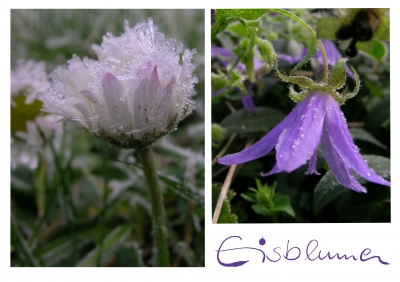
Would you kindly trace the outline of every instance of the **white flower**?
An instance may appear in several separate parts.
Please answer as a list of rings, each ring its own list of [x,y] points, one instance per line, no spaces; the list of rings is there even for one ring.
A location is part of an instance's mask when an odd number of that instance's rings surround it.
[[[194,103],[191,97],[195,94],[194,85],[198,79],[192,74],[195,67],[191,60],[196,50],[185,50],[182,56],[182,62],[180,66],[180,54],[183,50],[183,44],[175,45],[175,39],[165,40],[165,36],[158,31],[151,18],[146,22],[141,22],[131,29],[125,21],[125,31],[119,38],[109,34],[104,36],[101,46],[96,45],[92,46],[100,59],[97,61],[86,58],[82,60],[75,56],[69,61],[67,67],[59,67],[52,73],[52,83],[50,89],[38,95],[38,99],[54,108],[51,112],[64,116],[66,120],[71,120],[78,123],[91,134],[124,148],[142,148],[147,147],[166,134],[176,129],[178,123],[193,111]]]
[[[44,91],[48,89],[50,85],[50,83],[47,76],[45,62],[36,62],[32,60],[25,61],[23,60],[18,60],[16,65],[15,70],[11,71],[11,96],[15,97],[19,95],[21,91],[25,91],[24,95],[26,96],[25,103],[31,105],[36,98],[36,93]]]
[[[53,137],[54,133],[59,133],[62,131],[61,124],[57,122],[60,118],[53,115],[37,116],[34,121],[26,121],[26,132],[20,131],[15,132],[15,137],[11,137],[11,166],[14,170],[18,164],[26,165],[32,170],[37,168],[39,159],[39,155],[45,154],[45,141],[43,137],[49,139]],[[58,143],[59,139],[54,139],[53,142]]]
[[[11,73],[11,166],[14,170],[18,164],[26,165],[31,169],[36,169],[38,165],[39,155],[44,154],[45,146],[45,142],[44,138],[49,139],[54,137],[55,133],[62,131],[61,124],[56,122],[61,118],[53,115],[44,115],[40,111],[42,103],[36,99],[37,92],[46,90],[50,85],[46,71],[45,63],[41,62],[18,60],[15,68]]]

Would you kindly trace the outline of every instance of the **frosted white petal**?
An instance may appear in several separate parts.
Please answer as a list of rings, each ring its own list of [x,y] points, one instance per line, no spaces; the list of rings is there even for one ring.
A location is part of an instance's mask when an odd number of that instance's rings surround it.
[[[53,72],[51,88],[37,97],[42,101],[53,107],[51,112],[61,115],[67,119],[77,122],[91,134],[104,139],[110,143],[126,148],[147,147],[166,134],[176,129],[179,122],[193,111],[194,103],[192,97],[196,92],[193,85],[197,83],[197,78],[193,73],[196,65],[191,62],[196,49],[183,51],[183,44],[176,45],[176,39],[166,39],[164,34],[159,33],[151,18],[147,22],[139,23],[131,29],[125,20],[125,32],[119,36],[108,33],[104,36],[101,45],[93,45],[93,49],[99,58],[98,62],[87,58],[82,60],[77,57],[72,58],[66,67],[59,67]]]

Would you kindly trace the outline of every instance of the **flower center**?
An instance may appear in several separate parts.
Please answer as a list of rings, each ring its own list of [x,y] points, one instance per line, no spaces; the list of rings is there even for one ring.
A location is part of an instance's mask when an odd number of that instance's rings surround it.
[[[39,110],[42,108],[42,104],[39,100],[35,99],[32,104],[26,104],[25,101],[26,97],[24,95],[19,95],[17,98],[13,98],[14,105],[11,106],[11,131],[14,132],[20,131],[27,132],[26,125],[26,121],[33,121],[36,116],[40,115],[41,111]]]

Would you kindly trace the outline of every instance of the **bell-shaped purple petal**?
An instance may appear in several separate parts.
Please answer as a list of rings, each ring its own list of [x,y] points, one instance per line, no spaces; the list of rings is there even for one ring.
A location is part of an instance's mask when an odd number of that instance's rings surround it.
[[[321,92],[316,92],[309,95],[302,101],[298,105],[298,116],[291,125],[281,135],[277,144],[276,149],[277,154],[276,158],[278,168],[282,171],[291,172],[307,162],[313,154],[321,139],[323,122],[325,117],[327,99],[331,98],[328,94]]]
[[[327,114],[325,120],[325,126],[326,132],[333,147],[346,166],[354,170],[358,174],[364,178],[372,182],[387,186],[390,186],[390,183],[379,176],[370,168],[360,154],[358,149],[354,143],[348,130],[345,118],[336,101],[332,97],[327,106]]]
[[[320,174],[316,169],[317,153],[317,149],[319,148],[316,148],[310,160],[309,161],[309,167],[305,174],[311,174],[320,175]]]
[[[306,174],[319,174],[316,170],[317,147],[321,139],[323,153],[332,173],[340,184],[357,192],[366,192],[365,188],[361,186],[351,173],[351,169],[364,178],[372,182],[390,187],[390,183],[379,176],[368,166],[360,154],[351,137],[343,114],[340,109],[339,105],[330,94],[320,91],[316,91],[311,93],[293,109],[289,115],[258,142],[240,152],[222,157],[217,163],[228,165],[244,163],[264,156],[275,147],[276,151],[276,163],[272,170],[261,176],[266,176],[284,171],[291,172],[309,161],[309,167]]]
[[[290,127],[298,115],[299,104],[291,112],[287,117],[277,125],[260,140],[253,145],[237,153],[227,155],[217,160],[218,163],[226,165],[240,164],[243,163],[260,158],[265,155],[273,149],[277,143],[280,135],[286,128]]]
[[[276,164],[272,170],[261,176],[267,176],[275,173],[284,172],[290,172],[298,168],[304,164],[315,155],[314,159],[310,161],[310,166],[313,172],[315,171],[316,149],[320,141],[322,133],[323,123],[326,113],[326,105],[327,101],[330,97],[329,94],[321,92],[316,92],[309,95],[301,102],[296,106],[297,110],[297,116],[291,125],[282,132],[276,146]]]
[[[329,137],[328,130],[325,126],[325,128],[322,136],[321,143],[325,158],[330,169],[332,173],[338,182],[342,185],[357,192],[367,192],[365,188],[361,186],[351,173],[349,167],[345,164],[343,160],[336,150]]]

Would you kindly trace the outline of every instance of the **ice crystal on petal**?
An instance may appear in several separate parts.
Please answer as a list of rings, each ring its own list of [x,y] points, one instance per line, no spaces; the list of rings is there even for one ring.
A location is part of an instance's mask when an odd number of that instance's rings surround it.
[[[40,94],[39,99],[55,108],[54,113],[64,116],[66,120],[71,120],[77,122],[91,134],[124,148],[143,148],[150,145],[166,134],[176,129],[179,122],[193,111],[194,103],[192,97],[196,92],[194,88],[197,78],[193,73],[196,65],[192,63],[193,56],[197,50],[183,50],[183,44],[176,45],[176,39],[166,39],[164,34],[159,33],[151,18],[147,22],[139,23],[131,29],[127,20],[124,25],[125,31],[122,35],[117,37],[110,33],[104,35],[102,45],[93,45],[93,49],[100,60],[94,60],[86,58],[82,60],[75,56],[68,62],[68,66],[58,67],[52,75],[52,84],[49,90]]]

